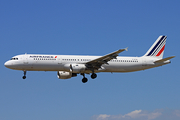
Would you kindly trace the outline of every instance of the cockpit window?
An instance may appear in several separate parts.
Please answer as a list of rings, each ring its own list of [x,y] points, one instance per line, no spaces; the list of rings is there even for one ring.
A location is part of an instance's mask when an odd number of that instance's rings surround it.
[[[11,60],[18,60],[18,58],[11,58]]]

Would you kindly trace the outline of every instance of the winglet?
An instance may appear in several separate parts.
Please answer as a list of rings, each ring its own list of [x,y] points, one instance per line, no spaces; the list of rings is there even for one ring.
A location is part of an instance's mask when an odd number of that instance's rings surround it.
[[[124,49],[126,50],[127,51],[128,51],[128,47]]]

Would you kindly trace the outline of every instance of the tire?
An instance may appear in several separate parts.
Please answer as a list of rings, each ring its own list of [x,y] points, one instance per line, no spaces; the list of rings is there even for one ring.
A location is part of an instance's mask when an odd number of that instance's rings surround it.
[[[88,79],[84,77],[82,80],[83,83],[85,83],[89,80]]]
[[[91,78],[94,79],[97,77],[97,74],[93,73],[92,72]]]
[[[21,77],[24,79],[26,79],[26,76]]]

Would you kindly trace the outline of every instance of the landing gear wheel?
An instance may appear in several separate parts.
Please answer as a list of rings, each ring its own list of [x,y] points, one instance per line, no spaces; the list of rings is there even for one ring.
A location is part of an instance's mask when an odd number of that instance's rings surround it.
[[[26,76],[21,77],[24,79],[26,79]]]
[[[93,73],[92,72],[91,78],[94,79],[97,77],[97,74]]]
[[[23,73],[24,71],[24,76],[21,78],[26,79],[26,71],[24,69]]]
[[[86,83],[88,80],[85,76],[82,80],[83,83]]]

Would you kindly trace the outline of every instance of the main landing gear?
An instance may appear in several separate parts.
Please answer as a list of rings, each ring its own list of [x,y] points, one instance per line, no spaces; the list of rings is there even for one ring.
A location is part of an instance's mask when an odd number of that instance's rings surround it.
[[[82,82],[85,83],[89,80],[86,78],[84,73],[80,74],[84,76],[83,77]],[[97,75],[96,73],[92,73],[91,78],[94,79],[98,76]]]
[[[26,79],[26,71],[24,71],[24,76],[21,78]]]
[[[84,76],[83,77],[82,82],[85,83],[89,80],[86,78],[84,73],[80,74]]]
[[[93,73],[92,72],[91,78],[94,79],[97,77],[97,74]]]
[[[83,83],[86,83],[88,80],[85,76],[82,80]]]

